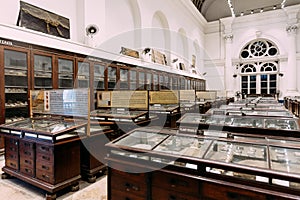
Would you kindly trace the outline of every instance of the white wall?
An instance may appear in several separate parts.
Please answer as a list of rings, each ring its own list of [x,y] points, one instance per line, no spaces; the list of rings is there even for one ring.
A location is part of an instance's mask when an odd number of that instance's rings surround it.
[[[267,39],[273,41],[278,48],[280,54],[278,57],[280,60],[280,72],[282,72],[286,75],[289,68],[287,62],[289,47],[287,44],[288,36],[286,29],[287,26],[290,22],[285,11],[281,9],[273,11],[239,17],[235,17],[232,24],[232,32],[233,37],[232,42],[232,59],[233,63],[232,67],[234,67],[235,62],[238,62],[240,52],[244,45],[253,40],[258,38]],[[206,63],[204,71],[208,71],[207,76],[207,85],[215,90],[224,90],[224,81],[223,77],[225,73],[221,69],[225,67],[225,40],[223,39],[224,33],[224,25],[217,21],[209,23],[208,24],[205,31],[206,34],[205,39],[205,48],[208,55],[206,58]],[[231,79],[231,87],[225,89],[227,90],[240,90],[240,76],[235,79],[232,77],[226,77]],[[289,80],[289,76],[283,76],[279,81],[280,87],[279,85],[280,90],[285,91],[287,90],[287,83]],[[299,30],[298,30],[296,43],[297,49],[297,54],[299,55],[300,49],[300,43]],[[219,82],[223,80],[222,84],[216,84],[216,78],[218,75],[220,80]],[[292,9],[300,11],[300,5],[295,5]],[[297,79],[297,88],[299,93],[300,85],[300,81]],[[298,57],[297,68],[300,68],[299,61],[299,56]],[[299,24],[299,14],[296,20]],[[295,73],[299,74],[300,69]],[[214,65],[210,64],[212,63],[217,63]]]

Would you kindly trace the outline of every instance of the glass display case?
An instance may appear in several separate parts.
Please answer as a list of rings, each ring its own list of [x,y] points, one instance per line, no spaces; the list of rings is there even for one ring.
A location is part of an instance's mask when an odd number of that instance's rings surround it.
[[[94,119],[106,121],[115,121],[132,122],[136,122],[147,119],[146,118],[148,113],[148,111],[138,110],[131,110],[120,108],[114,108],[110,109],[99,109],[92,111],[91,111],[90,115],[92,119]]]
[[[181,131],[186,132],[190,132],[191,129],[195,133],[199,132],[202,129],[213,129],[236,132],[240,132],[257,134],[276,135],[294,136],[299,135],[299,119],[293,118],[264,117],[262,116],[249,116],[227,115],[216,115],[204,114],[190,113],[186,113],[177,121],[177,125]]]
[[[231,138],[215,138],[191,135],[183,135],[174,130],[160,130],[145,128],[134,130],[111,142],[106,145],[109,149],[108,160],[113,159],[113,162],[125,160],[127,164],[131,162],[134,167],[135,163],[139,163],[139,168],[142,164],[146,168],[165,171],[172,171],[176,176],[176,180],[187,176],[196,180],[206,180],[206,178],[213,178],[215,183],[219,181],[228,181],[228,183],[235,183],[242,184],[244,189],[248,187],[256,187],[259,181],[259,188],[263,188],[270,194],[280,192],[284,194],[298,194],[294,189],[299,192],[300,188],[300,173],[299,161],[300,156],[299,139],[290,144],[287,140],[284,144],[281,139],[276,139],[261,138],[257,140],[254,138],[241,137]],[[274,186],[279,184],[281,187]],[[163,167],[157,169],[158,166]]]
[[[18,121],[4,124],[0,126],[0,132],[14,135],[18,135],[20,137],[30,137],[43,139],[53,141],[66,138],[73,137],[77,137],[80,135],[85,135],[86,133],[85,127],[86,123],[82,121],[66,121],[62,119],[56,118],[51,119],[51,117],[48,118],[44,117],[39,118],[28,118]]]
[[[292,118],[294,117],[292,113],[286,110],[277,110],[267,109],[263,110],[255,109],[249,108],[251,109],[245,108],[238,108],[240,109],[232,108],[227,109],[223,108],[211,108],[205,113],[208,114],[215,114],[230,115],[234,115],[253,116],[262,116],[279,117],[283,117],[288,118],[286,117]]]

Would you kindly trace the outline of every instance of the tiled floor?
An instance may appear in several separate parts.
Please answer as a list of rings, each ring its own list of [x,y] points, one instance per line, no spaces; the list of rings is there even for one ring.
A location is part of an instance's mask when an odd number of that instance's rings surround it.
[[[10,179],[0,179],[0,199],[3,200],[41,200],[45,199],[45,191],[42,190],[15,178]],[[80,187],[79,191],[73,192],[68,192],[61,194],[57,194],[57,200],[106,200],[107,198],[106,176],[102,176],[96,179],[98,180],[94,183],[90,184],[85,181],[80,181],[79,185]],[[0,158],[0,171],[2,175],[2,168],[5,162],[3,154]]]

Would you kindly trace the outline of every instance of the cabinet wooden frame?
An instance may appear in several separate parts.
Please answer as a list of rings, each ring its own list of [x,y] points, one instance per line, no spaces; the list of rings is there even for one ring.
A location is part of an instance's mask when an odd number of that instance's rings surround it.
[[[5,123],[5,111],[6,113],[5,105],[6,99],[5,86],[6,88],[5,81],[5,50],[13,51],[23,53],[27,54],[26,55],[27,63],[27,88],[26,86],[27,92],[27,96],[26,101],[29,97],[29,91],[32,86],[32,85],[30,81],[30,72],[32,71],[31,69],[30,52],[28,49],[24,48],[20,48],[8,46],[0,46],[0,61],[1,59],[0,68],[0,74],[4,75],[3,76],[3,78],[0,78],[0,101],[1,99],[0,106],[0,124]]]

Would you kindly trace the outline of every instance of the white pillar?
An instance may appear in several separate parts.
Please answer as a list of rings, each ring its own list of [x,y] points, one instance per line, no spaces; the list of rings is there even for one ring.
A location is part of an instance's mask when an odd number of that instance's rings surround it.
[[[228,97],[234,96],[234,80],[233,76],[234,72],[234,68],[232,65],[232,43],[233,39],[232,26],[234,18],[232,17],[227,18],[221,19],[221,21],[224,26],[224,32],[225,52],[225,58],[224,77],[224,87],[226,94],[227,98]]]
[[[299,92],[297,86],[297,63],[296,56],[297,46],[296,48],[297,40],[298,19],[298,14],[299,10],[297,8],[291,7],[287,7],[283,10],[286,12],[287,18],[287,25],[286,29],[287,33],[288,58],[287,65],[283,79],[287,81],[287,90],[285,96],[298,96]]]
[[[293,96],[298,95],[297,84],[297,71],[296,52],[296,38],[298,26],[297,24],[292,24],[294,25],[288,25],[286,29],[288,36],[288,44],[287,46],[289,47],[288,52],[288,60],[286,73],[288,81],[287,84],[287,96]]]
[[[233,90],[234,83],[234,79],[233,76],[234,72],[232,64],[232,44],[233,36],[232,34],[228,34],[224,36],[225,42],[225,66],[224,71],[225,69],[224,75],[225,75],[224,79],[225,84],[225,88],[227,96],[230,96],[234,95]]]

